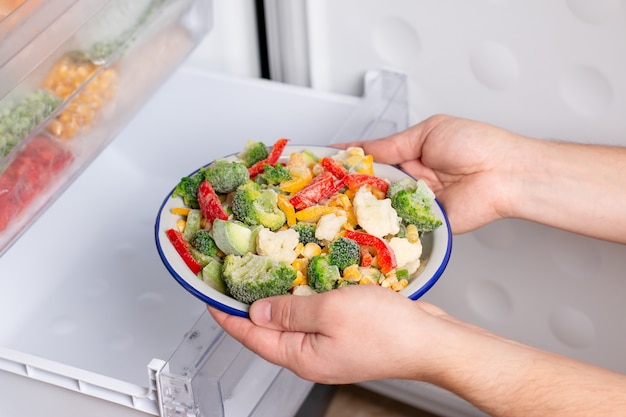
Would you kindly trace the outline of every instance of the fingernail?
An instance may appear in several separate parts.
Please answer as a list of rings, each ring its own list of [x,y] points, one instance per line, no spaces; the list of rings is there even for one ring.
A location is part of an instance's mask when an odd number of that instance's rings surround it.
[[[249,311],[251,320],[256,323],[262,324],[270,322],[271,318],[271,303],[267,301],[263,300],[259,300],[252,304]]]

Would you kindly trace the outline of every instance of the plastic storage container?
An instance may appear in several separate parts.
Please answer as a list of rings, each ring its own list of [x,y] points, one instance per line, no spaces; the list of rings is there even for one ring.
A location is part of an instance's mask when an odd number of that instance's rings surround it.
[[[140,0],[136,1],[60,0],[54,2],[29,0],[8,2],[0,12],[0,146],[0,256],[124,126],[210,29],[211,0]]]

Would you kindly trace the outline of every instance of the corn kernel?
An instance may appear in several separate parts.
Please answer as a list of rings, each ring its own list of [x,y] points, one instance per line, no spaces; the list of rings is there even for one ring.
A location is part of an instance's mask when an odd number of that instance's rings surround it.
[[[292,262],[291,266],[298,271],[304,274],[306,274],[306,272],[308,265],[309,260],[306,258],[297,258]]]
[[[343,279],[350,282],[359,282],[361,279],[361,274],[358,266],[355,264],[356,265],[351,265],[345,268],[343,272]]]
[[[300,271],[297,271],[296,273],[296,277],[292,283],[292,286],[304,285],[308,285],[308,282],[305,275]]]
[[[405,288],[406,288],[408,284],[408,280],[404,279],[402,279],[396,283],[392,284],[391,289],[397,292],[401,291]]]
[[[417,227],[413,224],[409,224],[406,228],[406,238],[407,238],[409,242],[414,243],[419,242],[419,233]]]
[[[186,225],[186,221],[183,219],[179,219],[178,221],[177,219],[176,225],[177,229],[181,232],[183,232],[185,229]]]
[[[302,254],[305,258],[310,259],[315,256],[317,256],[321,254],[321,248],[319,244],[312,242],[308,242],[304,247]]]
[[[98,73],[89,83],[85,84],[99,68],[99,67],[87,61],[78,61],[71,57],[65,55],[54,67],[43,84],[45,88],[53,92],[63,99],[67,99],[75,93],[81,86],[84,90],[79,93],[67,104],[65,109],[47,127],[48,131],[56,136],[66,139],[70,139],[78,133],[80,129],[87,126],[96,118],[98,110],[102,107],[103,101],[113,97],[114,91],[112,87],[118,78],[114,69],[107,68]]]

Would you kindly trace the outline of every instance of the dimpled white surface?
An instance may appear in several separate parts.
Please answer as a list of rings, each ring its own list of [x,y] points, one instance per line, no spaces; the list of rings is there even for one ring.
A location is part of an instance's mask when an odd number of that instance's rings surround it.
[[[391,0],[385,1],[319,0],[308,3],[312,86],[317,89],[360,95],[362,74],[368,69],[386,67],[408,73],[412,123],[435,113],[445,113],[490,122],[527,135],[584,142],[626,145],[626,2],[622,0],[454,0],[440,1]],[[450,264],[438,284],[424,297],[459,317],[518,340],[626,373],[624,354],[626,334],[619,322],[626,314],[626,246],[607,243],[521,221],[501,221],[472,233],[455,237]]]
[[[434,113],[441,112],[497,123],[526,134],[575,140],[617,143],[626,137],[626,76],[626,3],[622,0],[569,0],[553,1],[531,0],[457,0],[437,1],[392,0],[386,1],[328,0],[308,2],[311,79],[314,88],[353,94],[360,94],[362,75],[368,69],[388,67],[408,73],[413,122]]]

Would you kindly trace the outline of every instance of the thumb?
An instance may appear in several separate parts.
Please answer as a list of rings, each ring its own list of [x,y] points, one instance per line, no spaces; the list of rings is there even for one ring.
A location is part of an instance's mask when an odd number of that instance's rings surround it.
[[[284,295],[266,298],[255,301],[250,307],[249,312],[250,319],[258,326],[281,331],[302,332],[316,332],[315,317],[319,317],[317,302],[319,295],[298,296],[292,295]]]

